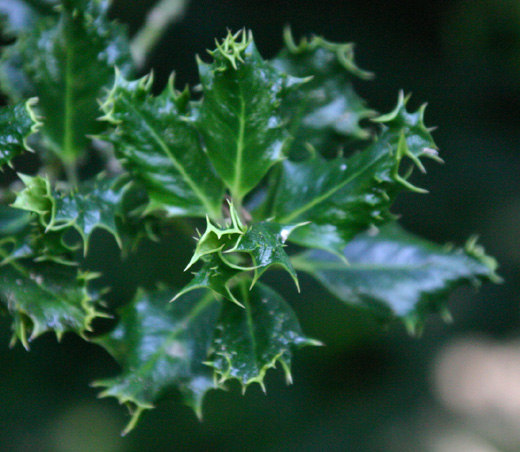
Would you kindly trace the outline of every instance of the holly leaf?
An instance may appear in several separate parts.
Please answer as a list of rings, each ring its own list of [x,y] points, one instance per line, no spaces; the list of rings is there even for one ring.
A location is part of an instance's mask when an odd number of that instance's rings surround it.
[[[279,266],[285,269],[291,276],[299,291],[299,285],[296,273],[287,254],[284,249],[285,242],[292,232],[302,225],[282,225],[270,222],[261,222],[250,225],[232,248],[226,250],[220,254],[221,259],[228,265],[234,266],[227,258],[227,253],[245,253],[249,255],[252,261],[254,272],[254,277],[251,284],[254,285],[263,273],[272,266]],[[252,269],[239,266],[234,267],[246,271]]]
[[[13,344],[19,339],[26,349],[29,349],[29,342],[48,331],[54,331],[59,340],[66,331],[75,332],[83,337],[89,329],[93,319],[105,315],[95,310],[95,302],[89,293],[87,285],[89,280],[96,278],[95,274],[80,271],[76,266],[59,262],[58,256],[54,255],[54,260],[43,260],[44,253],[41,247],[44,243],[34,238],[31,231],[26,228],[27,224],[22,224],[18,218],[15,230],[16,236],[0,238],[0,304],[4,305],[13,319]]]
[[[236,276],[241,273],[241,271],[231,267],[223,262],[218,256],[213,256],[203,264],[199,271],[195,273],[194,278],[171,300],[175,302],[178,298],[191,291],[203,288],[212,290],[214,294],[219,295],[232,301],[238,305],[243,307],[239,300],[235,297],[231,290],[232,279]]]
[[[278,363],[282,364],[288,384],[292,382],[291,371],[291,362],[294,351],[306,345],[319,345],[319,342],[307,338],[302,332],[296,316],[288,304],[275,291],[260,283],[248,291],[247,281],[243,281],[236,296],[241,301],[245,308],[240,307],[232,303],[224,303],[218,321],[212,346],[214,353],[207,364],[214,368],[220,383],[233,378],[239,380],[244,389],[250,384],[256,382],[265,390],[263,381],[267,370],[274,367]]]
[[[406,109],[406,99],[401,95],[395,111],[378,119],[384,124],[384,129],[378,140],[363,151],[348,158],[340,156],[328,161],[315,152],[306,160],[297,162],[288,160],[283,163],[280,179],[274,190],[271,215],[277,223],[312,222],[308,226],[304,226],[291,235],[290,240],[303,246],[324,248],[340,254],[345,244],[359,232],[392,219],[390,208],[398,193],[404,189],[422,193],[426,191],[413,185],[408,181],[409,173],[401,176],[400,171],[404,158],[408,159],[423,172],[421,157],[438,159],[435,145],[423,121],[424,107],[411,114]]]
[[[282,119],[281,108],[285,95],[302,81],[279,72],[261,57],[254,44],[252,34],[244,31],[233,35],[229,33],[225,40],[211,53],[214,62],[206,64],[199,60],[198,64],[201,82],[204,94],[196,124],[204,138],[208,155],[218,173],[226,184],[235,200],[242,200],[245,194],[255,187],[274,164],[285,157],[284,147],[289,136]]]
[[[37,101],[36,97],[12,106],[4,107],[0,109],[0,168],[6,164],[11,165],[12,159],[26,150],[31,150],[27,141],[29,136],[38,131],[42,125],[35,115],[33,108]]]
[[[449,318],[445,300],[448,294],[456,287],[464,283],[477,283],[484,280],[499,281],[495,272],[497,265],[493,258],[486,256],[482,248],[476,244],[474,239],[470,240],[463,249],[450,246],[441,246],[416,237],[402,230],[397,224],[392,223],[382,228],[377,234],[360,234],[345,247],[344,254],[348,264],[331,254],[318,250],[313,250],[294,258],[293,263],[296,269],[309,273],[325,286],[324,287],[341,300],[350,305],[367,308],[377,316],[386,320],[397,318],[402,319],[412,334],[420,332],[428,314],[438,312]]]
[[[360,120],[374,116],[375,112],[367,108],[354,89],[353,82],[356,78],[369,79],[373,75],[358,68],[354,61],[354,45],[349,43],[343,44],[329,42],[317,35],[308,40],[304,38],[296,45],[288,28],[284,34],[285,47],[272,62],[273,66],[281,71],[297,77],[312,77],[309,81],[288,95],[283,105],[283,116],[294,139],[291,144],[291,156],[296,157],[304,151],[308,143],[322,154],[329,153],[336,155],[339,149],[353,140],[366,139],[370,136],[369,132],[360,126]]]
[[[120,403],[125,403],[132,411],[132,418],[123,433],[127,433],[134,428],[141,413],[154,407],[156,403],[170,395],[173,390],[179,391],[185,404],[194,409],[197,415],[201,418],[203,398],[206,392],[214,386],[211,369],[202,363],[207,357],[219,309],[219,304],[210,292],[193,292],[182,297],[174,303],[168,303],[174,293],[169,290],[160,290],[149,293],[140,290],[132,302],[121,310],[118,324],[112,332],[93,341],[105,348],[123,368],[121,374],[114,378],[95,382],[93,386],[106,388],[99,396],[104,397],[110,396],[116,397]]]
[[[118,74],[112,91],[102,106],[105,116],[101,118],[116,126],[115,130],[102,137],[114,144],[117,157],[122,160],[124,166],[145,188],[151,201],[146,211],[163,210],[170,216],[203,216],[207,214],[214,218],[220,218],[224,191],[223,185],[217,177],[202,147],[198,133],[187,118],[191,114],[188,89],[181,93],[174,89],[172,77],[164,92],[157,97],[151,96],[152,77],[148,76],[136,81],[128,81]]]
[[[38,113],[46,119],[41,132],[51,150],[67,164],[74,162],[83,152],[89,141],[86,135],[99,133],[105,125],[98,121],[99,112],[98,99],[105,96],[105,90],[113,84],[115,64],[125,72],[130,71],[131,63],[127,40],[120,25],[110,22],[108,16],[109,0],[90,1],[78,0],[62,0],[58,7],[59,14],[43,15],[34,26],[20,32],[14,45],[7,48],[2,57],[1,71],[3,75],[2,85],[7,94],[14,99],[39,95]]]
[[[15,202],[11,205],[16,208],[32,212],[38,215],[40,223],[44,228],[46,232],[57,231],[62,231],[68,228],[74,228],[82,238],[85,254],[87,253],[90,238],[94,230],[103,229],[112,234],[121,248],[121,241],[117,226],[117,218],[120,214],[120,209],[125,190],[125,186],[112,179],[101,176],[92,181],[83,183],[79,191],[63,192],[52,190],[49,180],[39,176],[35,177],[19,174],[25,185],[25,189],[18,193]]]

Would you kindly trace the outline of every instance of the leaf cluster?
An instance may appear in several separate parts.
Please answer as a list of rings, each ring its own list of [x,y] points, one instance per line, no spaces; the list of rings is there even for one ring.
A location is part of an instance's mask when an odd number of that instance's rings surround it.
[[[243,30],[217,41],[206,62],[199,58],[200,94],[176,90],[173,76],[160,94],[154,94],[152,74],[135,80],[125,28],[108,19],[108,0],[0,1],[0,11],[16,41],[4,51],[0,61],[2,88],[14,104],[0,110],[0,166],[13,166],[19,153],[35,149],[43,164],[37,175],[18,175],[23,186],[3,191],[0,212],[0,301],[13,320],[13,341],[20,340],[25,347],[43,332],[74,332],[104,348],[121,366],[121,375],[96,382],[104,396],[111,396],[128,405],[133,417],[124,432],[132,430],[142,412],[175,393],[201,417],[204,394],[234,378],[245,388],[253,382],[264,387],[265,372],[279,363],[290,383],[292,354],[302,346],[320,344],[304,335],[292,307],[263,280],[267,269],[283,269],[299,288],[297,271],[308,273],[332,295],[351,306],[367,309],[384,322],[401,319],[412,333],[420,332],[430,312],[448,317],[446,294],[462,283],[496,279],[496,263],[472,240],[463,248],[439,246],[402,231],[390,209],[400,191],[426,192],[409,181],[414,168],[425,173],[424,160],[441,161],[429,130],[424,123],[424,107],[411,112],[402,93],[394,110],[377,118],[354,91],[354,83],[372,75],[356,67],[352,44],[336,44],[317,36],[295,43],[289,31],[285,35],[285,48],[271,61],[261,58],[251,33]],[[84,258],[96,229],[108,230],[128,259],[144,239],[164,242],[167,225],[180,224],[197,236],[193,256],[185,268],[195,272],[183,288],[174,288],[157,279],[155,289],[141,289],[118,313],[114,329],[100,336],[91,330],[94,318],[115,315],[103,301],[103,291],[93,289],[89,282],[98,275],[88,270]],[[89,160],[95,155],[105,163],[99,174],[88,174]],[[192,226],[205,219],[205,230],[200,232]]]

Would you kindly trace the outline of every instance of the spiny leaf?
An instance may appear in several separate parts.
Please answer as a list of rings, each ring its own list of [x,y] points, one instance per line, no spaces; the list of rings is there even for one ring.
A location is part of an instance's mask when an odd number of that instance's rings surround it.
[[[46,232],[53,231],[60,231],[72,227],[79,233],[82,238],[85,254],[87,253],[90,237],[94,230],[99,228],[104,229],[112,234],[121,247],[121,242],[117,228],[116,219],[119,214],[121,203],[125,188],[110,178],[99,177],[95,180],[83,184],[80,191],[63,194],[52,190],[49,180],[38,176],[19,175],[27,188],[18,193],[13,207],[38,214],[40,223],[45,227]]]
[[[288,383],[292,382],[290,369],[293,352],[306,345],[319,345],[319,342],[307,338],[302,332],[295,314],[287,303],[274,291],[259,282],[250,292],[247,286],[247,281],[243,281],[236,296],[244,305],[245,309],[231,303],[224,303],[217,325],[212,347],[215,353],[207,364],[214,368],[220,383],[232,378],[239,379],[244,389],[250,384],[257,381],[265,391],[263,380],[267,370],[275,366],[277,362],[281,363]]]
[[[4,107],[0,109],[0,168],[6,164],[11,165],[12,159],[21,153],[26,150],[31,150],[27,141],[28,137],[39,130],[42,124],[37,118],[33,110],[34,105],[37,103],[37,99],[33,98],[9,107]]]
[[[118,325],[112,332],[93,341],[106,349],[122,367],[122,375],[109,379],[95,382],[94,386],[107,388],[101,393],[102,397],[111,396],[128,405],[133,415],[123,433],[127,433],[134,428],[142,411],[152,409],[156,403],[170,395],[173,390],[178,390],[186,404],[195,410],[197,416],[202,417],[202,404],[205,393],[214,386],[211,369],[201,363],[206,359],[219,309],[219,304],[210,292],[193,292],[182,297],[174,303],[168,303],[174,293],[169,290],[160,290],[150,293],[139,291],[133,301],[121,311]]]
[[[109,22],[107,16],[109,1],[61,0],[58,14],[42,16],[33,27],[21,31],[16,42],[3,53],[1,66],[2,86],[13,99],[39,95],[38,113],[45,117],[45,126],[40,130],[49,147],[67,164],[71,164],[81,155],[89,141],[86,135],[99,133],[105,125],[97,120],[99,114],[97,100],[105,95],[104,90],[112,84],[114,75],[113,66],[116,65],[127,72],[131,65],[127,41],[119,25]]]
[[[324,248],[332,252],[340,253],[345,244],[357,233],[392,218],[389,210],[397,194],[403,189],[421,192],[425,191],[410,184],[407,179],[408,175],[401,175],[400,170],[405,157],[422,170],[421,157],[436,158],[435,145],[423,122],[424,107],[415,113],[410,113],[405,109],[406,101],[401,95],[397,108],[389,115],[383,117],[385,128],[378,140],[363,151],[349,158],[339,157],[328,161],[316,153],[302,162],[284,161],[279,183],[275,189],[272,205],[272,214],[277,222],[284,223],[309,221],[313,224],[301,228],[291,235],[290,240],[303,246]]]
[[[96,275],[80,271],[73,265],[65,265],[58,262],[58,256],[54,255],[55,260],[41,261],[43,254],[39,248],[42,243],[34,240],[27,233],[23,233],[23,228],[18,228],[17,237],[7,237],[0,240],[0,302],[4,304],[13,318],[13,345],[18,338],[28,350],[30,341],[48,331],[54,331],[59,339],[68,330],[83,336],[89,330],[93,319],[104,315],[96,311],[94,301],[87,290],[87,282]]]
[[[344,256],[347,260],[347,264],[331,254],[322,251],[314,250],[299,256],[293,260],[295,268],[310,273],[338,298],[349,304],[370,309],[374,314],[385,319],[398,318],[402,319],[411,332],[420,332],[428,314],[438,312],[448,316],[445,300],[449,292],[463,283],[487,280],[497,281],[496,271],[496,262],[485,254],[482,249],[472,241],[463,249],[437,245],[414,236],[404,231],[396,224],[391,223],[380,230],[378,234],[360,234],[345,247]]]
[[[188,119],[190,113],[188,89],[181,93],[175,91],[172,77],[167,87],[160,96],[155,97],[151,95],[152,76],[148,76],[136,81],[127,81],[118,73],[113,89],[102,107],[106,115],[102,118],[117,126],[113,132],[103,137],[114,144],[117,157],[122,160],[123,165],[145,188],[150,198],[148,211],[163,210],[172,216],[203,216],[207,214],[216,219],[221,218],[221,207],[224,191],[223,185],[216,176],[203,149],[197,132]]]
[[[311,145],[322,154],[336,154],[340,148],[352,140],[369,138],[369,133],[359,124],[362,119],[374,116],[375,112],[365,107],[364,103],[355,92],[352,81],[356,78],[368,79],[373,75],[359,69],[354,62],[354,45],[349,43],[345,44],[332,43],[318,36],[314,36],[309,40],[304,38],[296,45],[288,28],[284,34],[286,46],[272,62],[273,66],[283,72],[299,77],[312,77],[312,79],[290,94],[283,106],[283,116],[294,139],[291,145],[291,157],[301,156],[307,144]]]
[[[212,52],[213,62],[208,65],[199,60],[199,72],[204,94],[196,124],[204,138],[208,154],[217,171],[229,189],[235,200],[242,200],[244,196],[260,182],[272,165],[284,158],[284,146],[288,137],[281,115],[281,106],[287,93],[303,81],[281,73],[261,58],[254,44],[252,34],[244,32],[235,35],[229,34],[223,42]]]
[[[290,274],[299,290],[298,278],[287,254],[284,249],[284,243],[293,231],[302,225],[282,225],[270,222],[261,222],[250,225],[244,233],[238,240],[235,246],[222,252],[220,256],[228,265],[230,264],[226,257],[227,253],[246,253],[251,257],[255,274],[252,283],[254,285],[261,275],[270,267],[274,265],[281,266]],[[246,271],[251,268],[241,268]],[[235,267],[240,269],[240,266]]]
[[[198,240],[196,249],[192,258],[188,264],[185,270],[188,269],[200,259],[213,254],[218,253],[225,249],[229,249],[235,245],[239,239],[244,233],[246,229],[239,217],[238,213],[232,204],[230,204],[230,221],[224,226],[215,226],[208,217],[206,220],[206,229],[204,233]]]
[[[178,298],[191,291],[203,288],[210,289],[216,294],[226,298],[243,307],[231,291],[231,287],[232,281],[241,271],[231,267],[223,262],[217,255],[212,255],[204,264],[199,271],[195,274],[193,279],[179,292],[175,296],[172,301],[175,302]]]

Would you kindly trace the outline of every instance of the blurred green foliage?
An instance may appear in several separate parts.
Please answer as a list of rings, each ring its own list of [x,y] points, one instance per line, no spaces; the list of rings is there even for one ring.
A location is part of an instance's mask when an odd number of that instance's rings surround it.
[[[476,335],[502,340],[520,336],[520,177],[520,5],[514,0],[371,1],[354,0],[263,2],[248,0],[192,0],[183,19],[168,31],[147,63],[156,70],[156,88],[160,91],[172,70],[176,70],[178,84],[196,81],[196,66],[191,56],[213,46],[213,37],[225,35],[226,29],[252,28],[261,53],[271,58],[281,46],[283,25],[290,23],[296,35],[313,32],[334,41],[356,41],[358,65],[379,75],[374,81],[359,83],[359,91],[378,111],[390,111],[399,89],[415,93],[413,99],[429,100],[427,121],[440,126],[435,136],[447,165],[429,170],[429,197],[401,196],[395,210],[403,213],[402,223],[411,230],[439,242],[454,239],[458,244],[478,230],[485,248],[501,262],[502,286],[486,286],[479,294],[463,289],[451,298],[454,325],[430,321],[421,340],[412,339],[398,326],[384,332],[372,319],[337,302],[321,303],[326,294],[316,292],[309,280],[302,278],[302,296],[293,304],[308,335],[326,342],[326,348],[301,350],[294,363],[295,384],[286,388],[281,370],[268,377],[268,396],[254,386],[242,398],[239,385],[230,385],[230,392],[211,392],[205,404],[204,423],[200,423],[189,409],[177,404],[162,406],[145,417],[139,430],[124,439],[118,437],[126,412],[109,400],[90,402],[97,390],[88,388],[88,383],[102,375],[109,377],[117,373],[117,365],[100,349],[67,334],[60,345],[50,334],[33,343],[30,356],[20,347],[7,349],[10,333],[7,319],[0,319],[0,401],[0,450],[12,452],[147,451],[337,451],[362,452],[441,451],[430,438],[439,436],[439,426],[448,425],[480,440],[483,435],[490,451],[512,451],[520,449],[520,438],[502,440],[479,425],[470,414],[460,414],[443,405],[433,388],[432,373],[440,349],[455,338]],[[158,244],[148,243],[139,252],[156,256],[153,267],[144,272],[132,261],[119,261],[116,245],[104,231],[95,232],[88,264],[106,274],[104,281],[117,281],[108,299],[115,307],[130,298],[138,285],[146,285],[155,272],[171,275],[171,259]],[[153,2],[149,0],[115,1],[113,13],[135,33]],[[290,299],[291,288],[274,274],[270,282]],[[178,254],[176,262],[187,262],[189,243],[184,255]],[[24,163],[28,169],[35,164],[29,156]],[[1,177],[7,182],[14,178],[8,171]]]

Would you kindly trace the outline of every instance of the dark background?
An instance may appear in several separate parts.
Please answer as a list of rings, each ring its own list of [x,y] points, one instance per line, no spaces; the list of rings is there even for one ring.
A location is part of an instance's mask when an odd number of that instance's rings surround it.
[[[394,209],[408,229],[435,241],[462,244],[471,235],[478,232],[488,252],[498,258],[505,283],[500,286],[485,285],[478,294],[470,288],[458,290],[449,301],[455,322],[449,326],[434,318],[429,322],[421,339],[409,338],[400,324],[382,330],[371,318],[330,298],[307,279],[302,280],[302,295],[297,297],[283,279],[272,281],[292,303],[307,334],[326,343],[327,347],[299,351],[293,365],[294,384],[286,388],[281,371],[272,371],[267,378],[267,397],[254,385],[243,398],[237,385],[231,384],[228,392],[211,392],[206,399],[202,424],[187,407],[169,402],[144,415],[140,426],[125,439],[118,437],[128,415],[114,400],[95,400],[97,391],[87,385],[93,380],[114,375],[118,366],[100,349],[68,334],[59,345],[51,334],[38,339],[27,354],[20,345],[9,351],[9,320],[1,319],[0,346],[0,451],[98,452],[223,451],[473,452],[520,451],[520,320],[519,316],[520,258],[520,6],[519,0],[359,1],[295,1],[192,0],[182,21],[171,27],[150,59],[159,88],[175,69],[178,86],[197,83],[194,53],[201,55],[230,29],[251,28],[261,54],[270,59],[282,45],[282,28],[289,23],[296,37],[313,32],[333,41],[355,41],[359,66],[377,74],[373,81],[357,83],[357,89],[371,107],[385,114],[394,107],[399,89],[413,93],[410,105],[417,108],[427,100],[426,125],[439,127],[434,136],[446,165],[431,164],[419,183],[430,190],[430,195],[402,195]],[[110,238],[100,231],[92,252],[91,264],[105,271],[116,283],[111,296],[116,304],[132,296],[125,282],[140,278],[133,262],[120,262],[108,268],[106,256],[118,252]],[[135,33],[153,1],[116,0],[113,13]],[[182,267],[188,255],[171,256],[161,247],[149,245],[143,252],[156,254],[156,267],[147,270],[164,272],[173,258]],[[465,356],[470,372],[454,372],[453,356]],[[459,388],[458,397],[449,397],[447,386]]]

